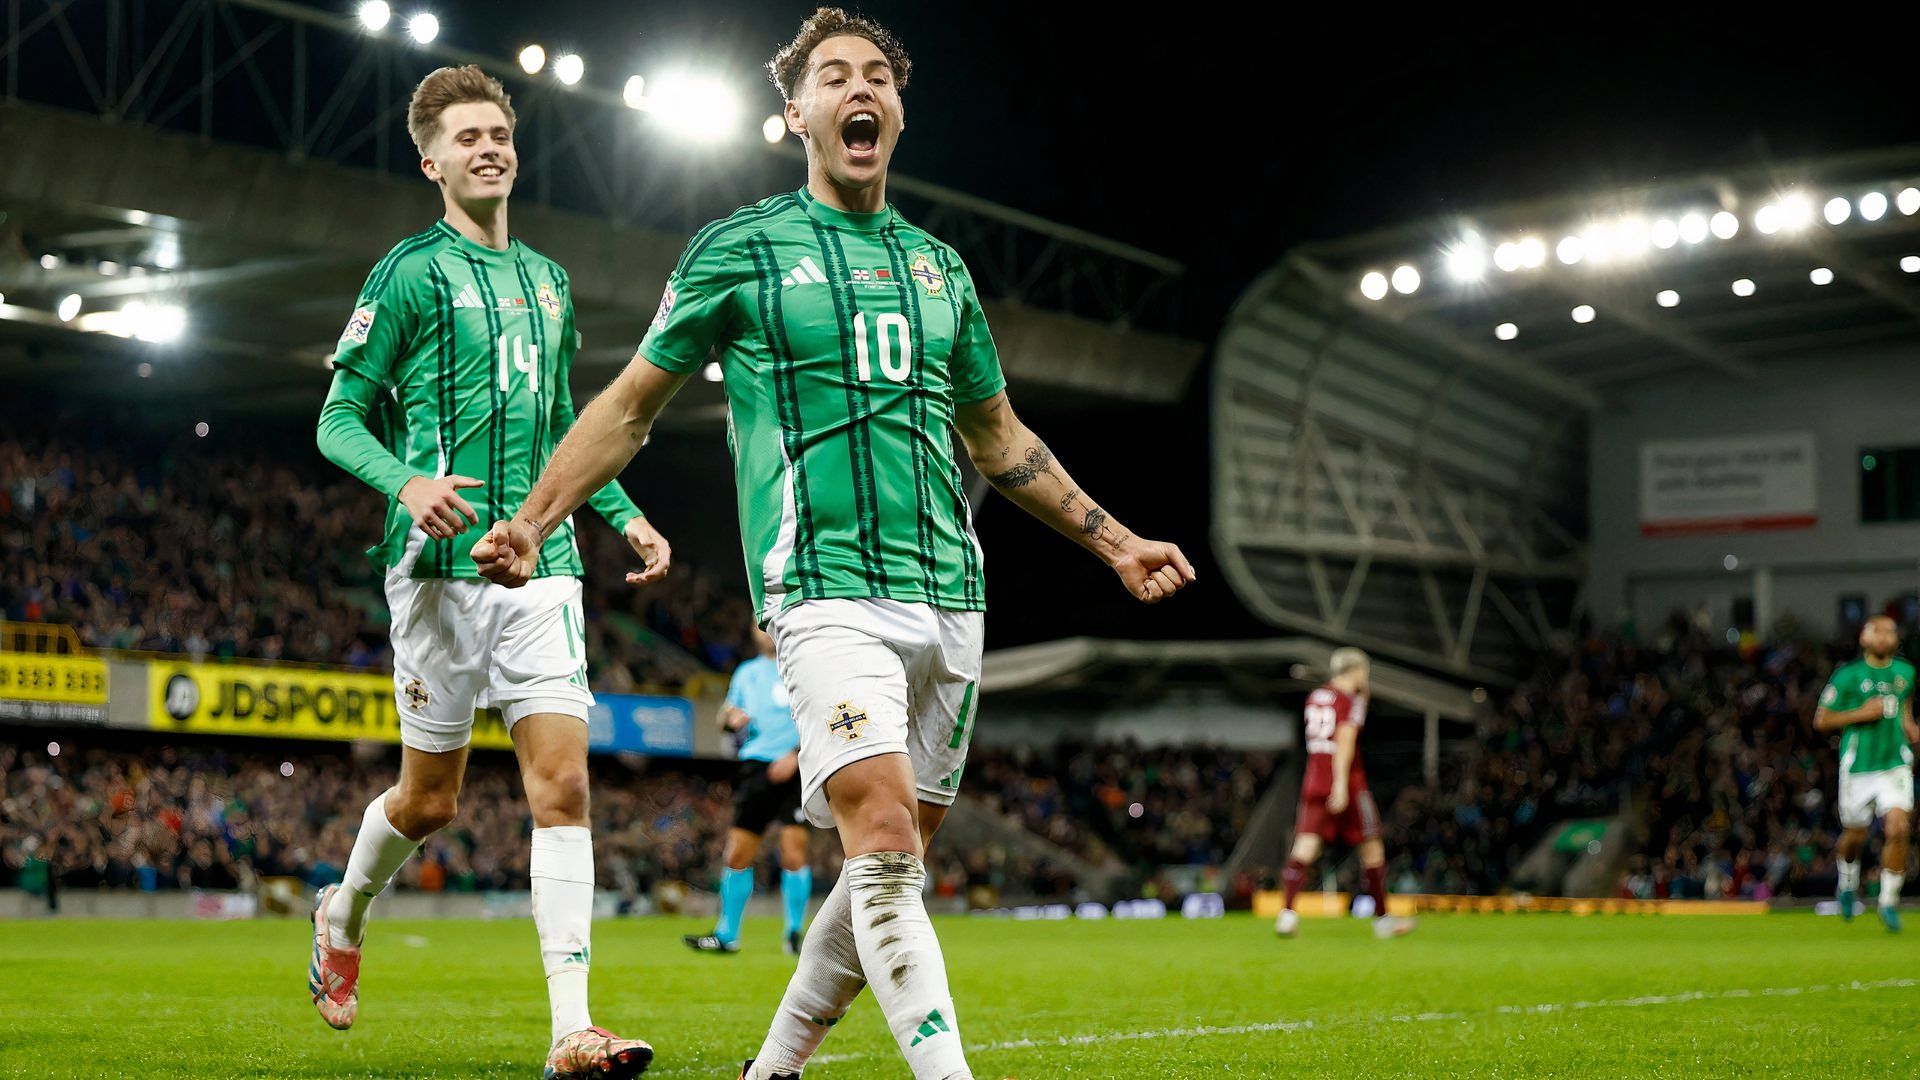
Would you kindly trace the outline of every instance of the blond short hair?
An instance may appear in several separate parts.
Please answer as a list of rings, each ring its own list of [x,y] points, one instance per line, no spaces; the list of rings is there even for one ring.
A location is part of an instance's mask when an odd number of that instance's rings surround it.
[[[408,130],[422,158],[431,158],[430,146],[440,133],[442,115],[448,107],[466,103],[493,103],[503,111],[510,129],[516,125],[516,116],[502,83],[474,64],[458,67],[442,67],[428,74],[415,89],[408,109]]]
[[[1330,674],[1336,677],[1356,668],[1370,668],[1370,659],[1363,650],[1353,647],[1341,647],[1332,651],[1329,661]]]

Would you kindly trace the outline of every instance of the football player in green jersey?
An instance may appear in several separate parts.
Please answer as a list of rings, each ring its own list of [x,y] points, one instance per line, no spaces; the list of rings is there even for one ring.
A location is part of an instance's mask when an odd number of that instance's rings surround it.
[[[901,45],[880,25],[823,7],[768,66],[784,98],[787,129],[807,147],[807,184],[707,226],[687,246],[634,361],[578,419],[525,504],[473,547],[482,575],[510,586],[527,582],[545,556],[540,547],[566,515],[635,454],[658,413],[686,377],[717,353],[726,386],[743,547],[759,618],[774,637],[799,734],[804,810],[815,825],[837,827],[848,860],[805,938],[798,966],[749,1077],[796,1076],[864,985],[870,985],[914,1077],[969,1078],[942,955],[923,903],[923,847],[955,797],[974,725],[983,637],[981,555],[952,447],[955,430],[975,466],[1001,492],[1111,566],[1134,597],[1153,604],[1195,580],[1177,546],[1136,537],[1078,487],[1050,450],[1014,415],[977,291],[955,251],[902,218],[886,200],[887,167],[905,123],[901,94],[912,68]]]
[[[569,282],[563,269],[508,234],[507,203],[517,173],[512,106],[500,84],[472,66],[435,70],[415,90],[408,116],[425,175],[441,188],[446,213],[433,227],[397,246],[372,272],[336,351],[334,384],[320,418],[318,442],[325,455],[391,499],[386,539],[370,553],[386,568],[403,757],[397,783],[368,806],[341,884],[319,897],[309,975],[313,1002],[330,1025],[345,1029],[356,1017],[360,947],[370,905],[426,837],[453,819],[477,706],[500,708],[519,758],[533,823],[530,863],[534,915],[550,998],[551,1039],[546,1077],[627,1077],[645,1071],[653,1052],[644,1042],[618,1038],[592,1024],[586,1004],[595,864],[588,817],[587,691],[579,559],[570,524],[548,542],[540,581],[511,594],[479,581],[460,535],[479,520],[475,504],[490,517],[518,504],[574,415],[568,378],[577,344]],[[632,582],[655,581],[669,569],[669,547],[611,479],[589,500],[649,564]]]
[[[1920,740],[1920,728],[1913,719],[1914,665],[1893,655],[1900,641],[1894,619],[1878,615],[1864,623],[1860,636],[1862,656],[1837,668],[1822,693],[1813,720],[1816,730],[1839,732],[1841,754],[1837,810],[1843,831],[1838,846],[1838,897],[1844,919],[1852,919],[1862,870],[1859,862],[1875,817],[1884,815],[1884,842],[1878,911],[1882,922],[1892,932],[1902,929],[1898,908],[1908,858],[1910,825],[1914,796],[1911,744]]]

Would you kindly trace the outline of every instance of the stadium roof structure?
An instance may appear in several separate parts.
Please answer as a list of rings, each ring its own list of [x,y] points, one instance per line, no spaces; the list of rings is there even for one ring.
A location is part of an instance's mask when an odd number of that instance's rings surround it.
[[[1705,372],[1731,381],[1753,378],[1770,359],[1920,344],[1920,149],[1908,146],[1692,177],[1639,188],[1507,204],[1296,248],[1244,293],[1220,335],[1214,372],[1214,548],[1238,596],[1272,625],[1354,644],[1464,680],[1507,681],[1534,649],[1561,645],[1585,573],[1587,417],[1631,382]]]
[[[623,92],[434,41],[410,41],[397,25],[373,34],[348,15],[276,0],[187,0],[157,7],[126,0],[76,0],[21,10],[0,41],[1,123],[9,145],[0,172],[0,376],[259,407],[318,402],[328,356],[367,271],[392,245],[440,216],[438,196],[421,178],[404,123],[409,87],[440,64],[478,62],[509,85],[519,117],[521,173],[513,203],[513,231],[568,267],[585,344],[575,368],[583,386],[598,383],[632,355],[685,240],[704,222],[799,183],[801,152],[790,138],[771,144],[736,114],[732,140],[686,133],[676,108],[705,123],[708,114],[632,80]],[[888,194],[910,218],[960,249],[981,288],[1009,376],[1035,391],[1147,402],[1177,401],[1198,367],[1205,346],[1178,333],[1183,265],[1147,251],[898,173]],[[664,423],[715,423],[724,413],[717,375],[691,381]]]
[[[1582,409],[1598,407],[1608,387],[1692,368],[1745,379],[1770,358],[1866,346],[1920,344],[1920,145],[1778,163],[1768,168],[1705,174],[1633,189],[1508,204],[1307,246],[1290,253],[1288,264],[1363,319],[1380,322],[1450,357]]]
[[[1323,641],[1301,637],[1246,641],[1131,641],[1077,637],[995,650],[983,658],[982,689],[988,692],[1065,690],[1079,694],[1094,686],[1126,687],[1120,697],[1137,701],[1141,681],[1174,681],[1183,671],[1195,673],[1207,684],[1241,682],[1261,697],[1321,685],[1329,677],[1332,646]],[[1491,714],[1484,689],[1471,689],[1377,657],[1371,662],[1371,697],[1406,712],[1476,725]]]

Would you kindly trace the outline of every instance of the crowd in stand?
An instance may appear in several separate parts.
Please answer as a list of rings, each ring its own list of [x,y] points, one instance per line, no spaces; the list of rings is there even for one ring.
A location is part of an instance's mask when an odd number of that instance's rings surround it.
[[[383,751],[359,760],[347,748],[305,743],[294,750],[254,751],[206,743],[78,750],[70,744],[58,755],[19,745],[0,743],[0,883],[42,887],[50,873],[57,887],[160,890],[249,887],[260,877],[293,877],[315,887],[339,880],[365,805],[396,779],[395,755]],[[636,771],[617,761],[594,759],[593,818],[601,886],[634,898],[665,882],[706,880],[729,815],[727,783],[680,770]],[[471,761],[455,822],[432,837],[396,880],[401,888],[446,891],[526,889],[530,820],[510,756],[482,754]]]
[[[68,624],[89,647],[232,658],[299,661],[378,669],[391,664],[379,570],[364,553],[382,534],[386,501],[311,454],[222,449],[202,439],[143,441],[120,430],[111,442],[89,442],[84,425],[41,426],[12,422],[0,444],[0,544],[21,556],[0,563],[0,619]],[[701,670],[729,670],[739,658],[751,619],[745,600],[684,558],[666,581],[638,591],[624,583],[624,572],[637,561],[624,539],[597,521],[579,528],[592,621],[590,670],[606,690],[680,684]]]
[[[965,789],[985,804],[1100,868],[1125,868],[1144,871],[1163,865],[1220,864],[1228,858],[1276,767],[1273,754],[1205,746],[1146,747],[1131,739],[1090,743],[1062,742],[1050,748],[974,746],[970,752]]]
[[[1835,645],[1812,642],[1785,625],[1773,643],[1727,642],[1678,617],[1645,641],[1632,632],[1584,641],[1572,654],[1544,664],[1507,699],[1476,750],[1451,764],[1436,787],[1412,786],[1399,792],[1384,820],[1394,888],[1403,892],[1492,893],[1510,885],[1517,864],[1555,826],[1570,819],[1627,816],[1644,824],[1617,890],[1622,898],[1762,898],[1827,895],[1833,888],[1832,848],[1839,829],[1832,804],[1837,787],[1837,739],[1810,726],[1816,700],[1833,666],[1856,653],[1851,640]]]

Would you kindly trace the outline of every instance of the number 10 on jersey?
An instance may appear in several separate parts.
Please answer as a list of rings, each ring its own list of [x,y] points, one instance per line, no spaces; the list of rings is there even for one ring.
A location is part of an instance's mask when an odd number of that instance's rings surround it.
[[[908,319],[900,313],[881,313],[876,320],[878,361],[882,374],[889,380],[897,383],[906,382],[910,376],[912,363],[911,329]],[[872,381],[868,325],[865,312],[856,312],[853,322],[857,379],[862,382]]]
[[[510,379],[513,369],[526,374],[529,392],[536,395],[540,392],[539,381],[539,350],[535,347],[527,346],[524,337],[515,334],[510,340],[504,336],[498,339],[498,388],[502,393],[510,391]]]

